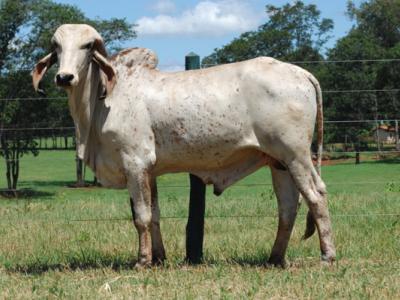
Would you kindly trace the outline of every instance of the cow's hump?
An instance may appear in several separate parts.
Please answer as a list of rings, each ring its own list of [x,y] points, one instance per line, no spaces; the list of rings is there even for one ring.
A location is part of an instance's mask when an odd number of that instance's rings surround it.
[[[158,64],[158,58],[156,54],[152,50],[144,48],[130,48],[121,51],[115,55],[110,58],[110,61],[115,65],[124,65],[128,68],[141,67],[145,67],[151,69],[155,69]]]

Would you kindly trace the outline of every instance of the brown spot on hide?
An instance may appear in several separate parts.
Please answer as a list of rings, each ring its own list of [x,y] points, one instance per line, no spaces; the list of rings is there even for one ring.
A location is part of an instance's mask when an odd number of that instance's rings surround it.
[[[131,68],[133,66],[134,62],[133,58],[132,60],[129,61],[126,65],[126,67]]]

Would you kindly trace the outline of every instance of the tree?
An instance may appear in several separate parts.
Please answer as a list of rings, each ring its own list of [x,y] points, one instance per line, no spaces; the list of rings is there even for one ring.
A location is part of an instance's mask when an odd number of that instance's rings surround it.
[[[362,3],[358,8],[350,1],[348,7],[348,15],[355,21],[355,25],[348,35],[338,41],[333,49],[328,51],[328,60],[340,61],[345,60],[378,60],[384,58],[398,58],[400,54],[400,33],[398,29],[400,22],[400,2],[389,0],[373,0]],[[320,78],[321,82],[325,89],[334,90],[373,90],[398,89],[400,76],[398,63],[392,62],[357,62],[343,64],[339,63],[326,66],[323,74]],[[399,98],[399,93],[389,93],[375,92],[373,93],[361,93],[325,95],[325,116],[331,120],[366,120],[397,119],[400,105]],[[327,142],[343,141],[345,135],[348,142],[352,143],[357,152],[362,150],[362,137],[371,133],[376,124],[366,123],[360,123],[353,126],[328,125]]]
[[[400,39],[399,23],[400,21],[400,2],[397,0],[371,0],[369,1],[364,1],[358,8],[353,1],[348,1],[348,16],[353,20],[357,22],[356,28],[360,31],[376,38],[379,45],[385,49],[389,49],[395,47],[399,43]]]
[[[0,2],[0,66],[0,72],[3,68],[3,65],[7,57],[10,53],[10,46],[12,42],[19,30],[19,27],[23,24],[26,19],[27,15],[27,7],[26,5],[27,1],[10,1],[6,1]]]
[[[367,60],[378,59],[382,57],[383,51],[376,43],[373,37],[367,35],[357,30],[353,30],[345,37],[339,40],[334,48],[328,51],[328,61],[337,61],[356,60],[352,63],[339,63],[329,64],[324,67],[326,70],[320,78],[321,83],[326,90],[342,91],[351,90],[370,90],[375,86],[376,76],[379,65],[372,62],[360,62],[360,60]],[[324,104],[325,118],[332,121],[355,120],[369,120],[378,119],[379,108],[376,93],[369,93],[362,92],[358,93],[337,93],[324,95]],[[343,143],[352,144],[357,153],[367,147],[362,142],[362,138],[371,128],[371,123],[340,123],[326,125],[326,134],[325,139],[327,143]]]
[[[348,5],[348,13],[351,18],[357,22],[357,30],[374,38],[377,45],[379,45],[383,51],[382,56],[389,59],[398,59],[400,56],[400,1],[394,0],[371,0],[363,3],[357,8],[351,0]],[[377,89],[398,89],[400,80],[400,67],[399,62],[386,62],[379,65],[374,86]],[[387,93],[379,96],[380,117],[384,119],[399,119],[399,110],[400,104],[399,100],[400,93]]]
[[[10,97],[20,91],[19,86],[13,84],[21,80],[21,74],[10,72],[5,67],[6,61],[15,53],[15,49],[13,42],[19,31],[20,26],[24,23],[27,17],[27,1],[2,1],[0,9],[0,74],[2,75],[0,79],[0,98]],[[16,121],[17,114],[13,114],[17,109],[18,104],[14,102],[10,103],[3,101],[0,104],[0,155],[4,157],[6,165],[6,176],[9,189],[15,189],[19,174],[19,158],[28,151],[29,148],[34,148],[30,140],[23,138],[24,132],[20,131],[13,134],[9,131],[6,132],[4,128],[9,124]],[[33,150],[33,154],[37,153]]]
[[[269,17],[269,21],[259,27],[257,31],[251,31],[243,34],[224,47],[217,49],[210,55],[203,59],[203,64],[210,65],[240,61],[261,56],[269,56],[284,60],[318,60],[322,59],[321,50],[330,37],[329,33],[333,28],[333,21],[330,19],[321,19],[320,12],[315,5],[306,5],[301,1],[296,1],[292,4],[288,4],[278,7],[271,5],[266,5],[266,12]]]
[[[49,0],[6,0],[1,3],[0,17],[0,98],[6,99],[13,98],[23,98],[38,97],[32,93],[31,80],[29,72],[37,61],[51,50],[50,39],[56,28],[64,23],[86,23],[96,27],[103,36],[108,49],[112,51],[118,48],[121,42],[134,38],[135,34],[134,25],[130,24],[124,19],[117,19],[105,20],[97,19],[93,20],[88,18],[75,6],[59,4]],[[9,189],[16,190],[19,174],[19,163],[24,154],[31,153],[36,156],[39,152],[37,146],[37,136],[34,131],[22,130],[28,127],[54,127],[73,126],[66,101],[51,101],[44,99],[40,101],[0,101],[0,137],[1,147],[0,154],[5,160],[7,168],[7,180]],[[64,97],[63,93],[54,87],[52,76],[48,76],[43,82],[49,97]]]

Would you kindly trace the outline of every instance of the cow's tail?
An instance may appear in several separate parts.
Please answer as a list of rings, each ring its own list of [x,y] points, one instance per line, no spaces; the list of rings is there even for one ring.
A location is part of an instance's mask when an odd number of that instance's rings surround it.
[[[316,157],[317,163],[316,168],[319,175],[321,176],[321,166],[323,150],[323,127],[324,123],[323,116],[323,106],[322,93],[320,85],[317,79],[312,75],[308,73],[308,78],[314,86],[316,92],[317,110],[317,150]],[[310,210],[309,210],[307,214],[306,223],[306,229],[302,239],[307,239],[313,235],[316,229],[316,226],[314,218]]]

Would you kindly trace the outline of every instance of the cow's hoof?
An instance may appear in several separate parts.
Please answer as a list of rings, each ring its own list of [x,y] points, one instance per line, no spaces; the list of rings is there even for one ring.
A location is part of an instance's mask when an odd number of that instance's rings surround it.
[[[141,269],[148,268],[152,266],[152,262],[151,259],[144,258],[140,258],[136,264],[135,263],[135,268],[137,269]]]
[[[332,266],[336,260],[336,259],[335,255],[327,255],[323,254],[322,256],[321,254],[321,265],[324,266]]]
[[[287,263],[285,259],[281,257],[271,256],[268,261],[267,264],[267,266],[275,267],[284,269],[285,268],[287,267]]]

